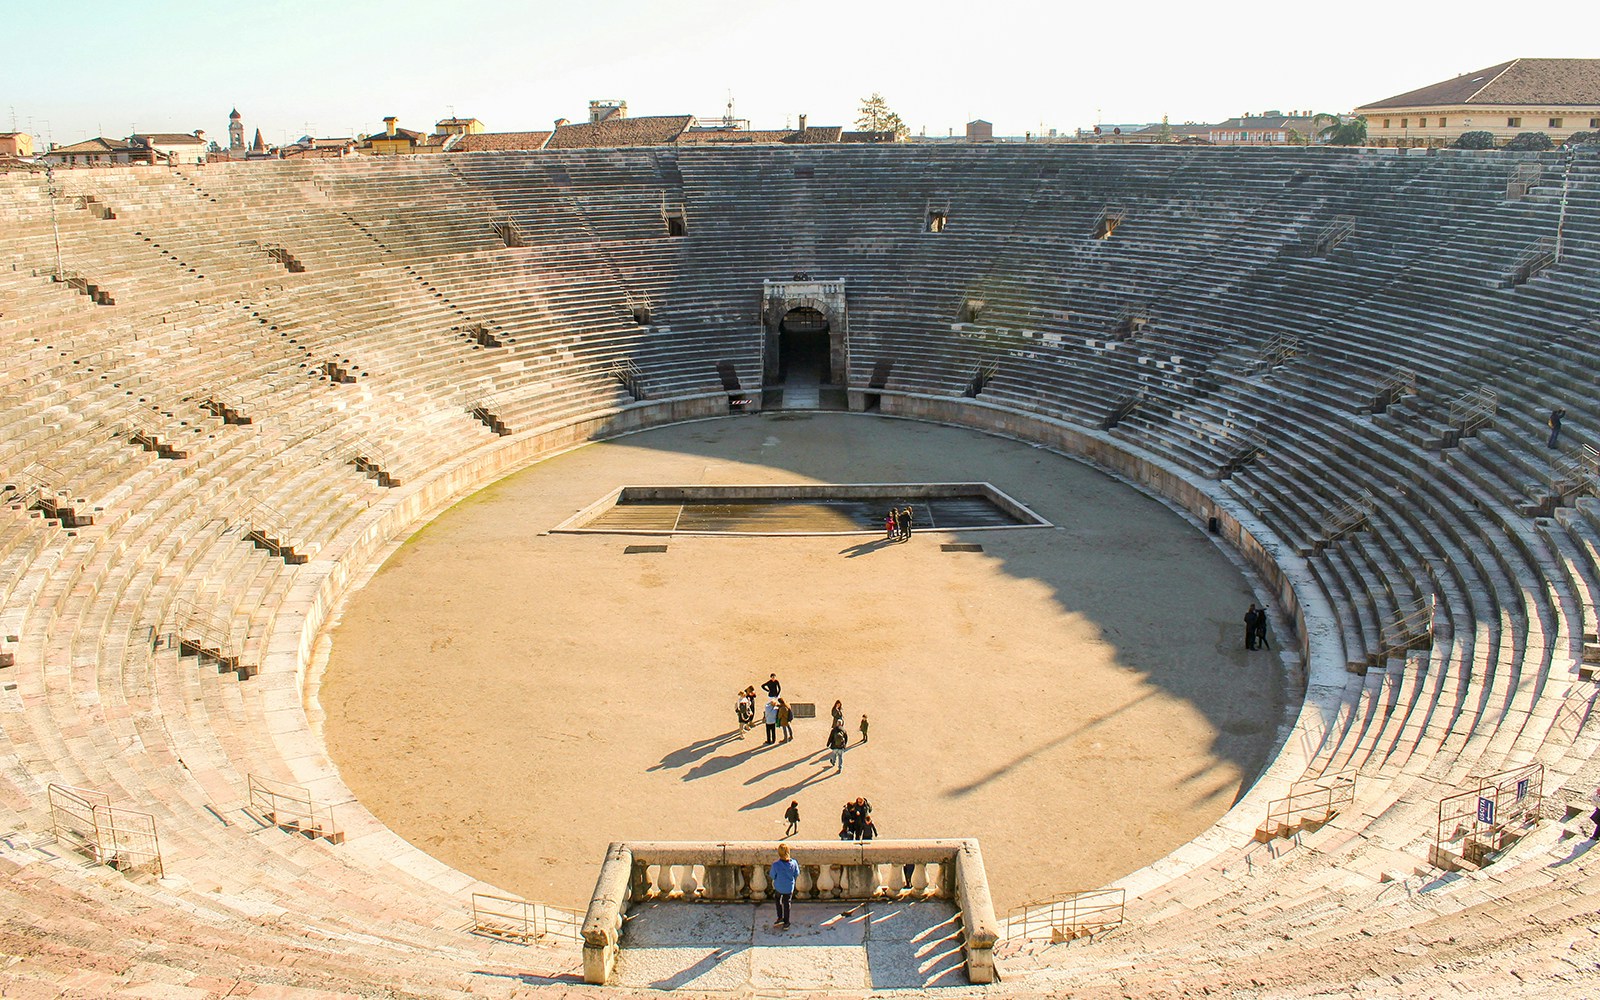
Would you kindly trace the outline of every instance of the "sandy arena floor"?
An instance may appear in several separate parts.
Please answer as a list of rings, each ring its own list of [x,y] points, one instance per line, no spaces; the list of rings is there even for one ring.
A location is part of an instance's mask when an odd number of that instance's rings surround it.
[[[1204,534],[1156,502],[1087,467],[1037,448],[960,429],[859,415],[781,413],[684,424],[585,447],[511,476],[448,511],[403,546],[344,611],[320,693],[330,754],[361,801],[401,836],[453,866],[530,899],[583,908],[609,841],[780,838],[785,806],[798,799],[804,839],[836,836],[844,800],[866,795],[882,837],[978,836],[999,910],[1071,888],[1093,888],[1167,854],[1221,816],[1268,759],[1286,690],[1278,656],[1242,650],[1240,620],[1252,595],[1243,577]],[[989,481],[1058,527],[918,534],[909,544],[885,545],[877,535],[785,538],[546,535],[547,530],[620,484]],[[734,694],[776,672],[789,702],[816,702],[820,718],[796,722],[794,743],[764,747],[762,729],[736,737]],[[840,698],[853,740],[841,775],[823,766],[827,715]],[[666,542],[665,554],[623,554],[626,544]],[[979,542],[984,552],[943,553],[941,541]],[[870,742],[861,745],[857,723],[870,716]]]

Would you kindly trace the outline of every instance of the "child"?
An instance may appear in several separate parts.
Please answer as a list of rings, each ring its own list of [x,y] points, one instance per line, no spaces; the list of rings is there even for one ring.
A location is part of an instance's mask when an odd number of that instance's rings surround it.
[[[784,815],[788,824],[786,832],[786,836],[793,836],[797,833],[800,816],[797,800],[792,800]]]
[[[861,740],[864,744],[868,739],[869,724],[867,715],[863,714],[859,724],[859,728],[861,735]]]

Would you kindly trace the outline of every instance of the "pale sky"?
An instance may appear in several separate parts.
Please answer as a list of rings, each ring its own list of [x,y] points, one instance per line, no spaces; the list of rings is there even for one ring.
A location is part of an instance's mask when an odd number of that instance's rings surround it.
[[[1459,2],[1447,6],[1406,0],[1299,3],[995,2],[824,0],[784,3],[718,0],[575,2],[348,0],[0,0],[0,36],[10,42],[0,70],[0,131],[15,127],[63,143],[101,134],[202,129],[225,144],[228,110],[239,107],[249,136],[259,127],[268,142],[378,131],[385,114],[423,132],[451,113],[481,119],[491,131],[540,130],[559,117],[585,121],[590,98],[624,98],[633,116],[682,113],[720,117],[731,90],[737,115],[758,128],[778,128],[806,112],[811,124],[852,126],[862,97],[879,90],[916,134],[944,135],[976,117],[990,120],[1000,136],[1109,123],[1211,121],[1267,109],[1341,111],[1518,56],[1600,56],[1600,5],[1590,0],[1545,0],[1517,17],[1503,3]]]

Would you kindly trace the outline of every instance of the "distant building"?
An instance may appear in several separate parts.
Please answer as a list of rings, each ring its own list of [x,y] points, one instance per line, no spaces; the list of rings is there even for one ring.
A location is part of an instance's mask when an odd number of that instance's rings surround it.
[[[23,132],[0,133],[0,155],[22,158],[29,158],[35,155],[35,148],[34,139],[30,134]]]
[[[475,118],[462,118],[452,117],[437,121],[435,136],[466,135],[484,134],[486,130],[484,124]]]
[[[1466,132],[1487,131],[1500,143],[1524,132],[1543,132],[1558,144],[1576,131],[1600,131],[1600,59],[1539,59],[1519,58],[1356,108],[1354,113],[1367,117],[1368,144],[1400,147],[1449,145]]]
[[[293,143],[280,148],[277,152],[278,158],[291,159],[340,158],[354,153],[358,144],[357,140],[348,137],[316,138],[309,136],[303,136]]]
[[[154,161],[173,165],[184,164],[198,164],[206,162],[209,146],[203,130],[197,130],[193,133],[163,133],[135,134],[129,138],[134,144],[146,147],[154,154]]]
[[[39,155],[37,160],[48,165],[70,167],[126,165],[132,163],[150,163],[153,154],[149,148],[135,144],[127,140],[97,137],[68,145],[55,147]]]
[[[429,136],[417,131],[399,128],[395,116],[384,117],[385,131],[366,137],[357,148],[360,153],[371,155],[394,155],[436,153],[444,150],[445,144],[443,137]]]
[[[1205,136],[1210,143],[1222,145],[1268,145],[1311,144],[1319,142],[1318,132],[1327,123],[1318,121],[1313,115],[1297,112],[1286,115],[1278,111],[1270,111],[1257,115],[1247,115],[1229,119],[1208,127]]]
[[[967,122],[965,129],[966,140],[970,142],[990,142],[994,141],[993,123],[980,119]]]
[[[589,105],[589,124],[595,124],[627,117],[627,102],[622,100],[590,100]]]
[[[584,124],[559,123],[544,148],[552,149],[621,147],[670,144],[676,142],[694,120],[692,115],[685,115],[627,118],[615,113],[601,121]]]
[[[237,158],[242,158],[246,152],[246,146],[244,138],[244,128],[241,115],[235,106],[230,114],[228,153],[237,154]]]

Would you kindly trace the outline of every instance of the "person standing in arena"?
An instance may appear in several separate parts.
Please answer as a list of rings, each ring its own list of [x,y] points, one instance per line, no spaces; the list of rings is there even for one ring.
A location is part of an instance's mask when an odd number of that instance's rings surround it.
[[[1245,649],[1250,650],[1256,649],[1256,636],[1260,613],[1255,604],[1251,603],[1244,616],[1245,636]]]
[[[785,836],[793,836],[797,834],[800,820],[800,813],[797,800],[792,800],[785,812],[784,817],[787,822],[787,827]]]
[[[778,703],[776,699],[769,699],[763,711],[763,720],[765,725],[766,735],[765,745],[775,745],[777,738],[778,712]]]
[[[842,722],[832,726],[827,744],[830,754],[829,760],[835,767],[837,773],[842,773],[842,767],[844,751],[848,743],[848,737]]]
[[[762,685],[762,689],[769,697],[774,699],[778,698],[781,693],[781,684],[776,677],[775,672],[769,675],[769,680]]]
[[[793,739],[792,723],[793,719],[793,711],[783,698],[778,698],[778,723],[783,735],[783,742],[787,743]]]
[[[1557,447],[1563,420],[1566,414],[1564,409],[1559,407],[1552,410],[1548,418],[1547,423],[1550,429],[1550,435],[1547,447],[1553,449]]]
[[[1267,649],[1271,648],[1267,638],[1268,622],[1267,608],[1263,607],[1258,611],[1255,630],[1255,644],[1254,648]]]

